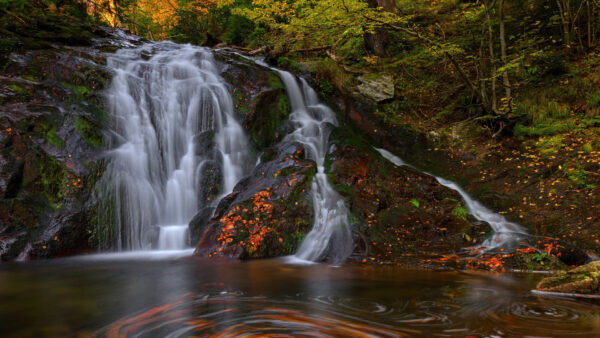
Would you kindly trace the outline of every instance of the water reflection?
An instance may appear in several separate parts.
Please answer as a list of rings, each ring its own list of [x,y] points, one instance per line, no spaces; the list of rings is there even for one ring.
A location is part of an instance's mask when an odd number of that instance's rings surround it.
[[[232,336],[251,335],[312,336],[511,336],[600,336],[600,309],[596,304],[555,298],[540,298],[528,292],[542,276],[451,272],[434,272],[358,266],[332,267],[325,265],[296,266],[270,260],[245,263],[224,261],[211,262],[192,259],[152,261],[95,261],[89,260],[60,260],[40,263],[10,264],[0,266],[0,337],[73,336],[142,337]]]

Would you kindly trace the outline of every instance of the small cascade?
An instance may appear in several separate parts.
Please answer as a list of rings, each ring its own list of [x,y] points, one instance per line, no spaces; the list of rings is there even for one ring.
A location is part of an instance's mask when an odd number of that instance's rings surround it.
[[[146,250],[156,248],[163,250],[179,250],[189,246],[187,224],[200,208],[207,204],[214,204],[215,200],[206,198],[208,190],[221,186],[220,193],[224,195],[231,192],[236,182],[246,173],[249,160],[246,135],[234,116],[233,102],[209,49],[166,42],[146,44],[136,49],[122,49],[108,58],[108,67],[115,71],[112,83],[107,93],[107,100],[113,129],[108,141],[111,150],[107,153],[108,163],[100,187],[106,217],[99,226],[112,223],[115,227],[105,238],[119,250]],[[221,173],[222,182],[212,182],[211,187],[206,186],[207,171]]]
[[[501,247],[503,248],[514,249],[520,246],[521,240],[528,235],[519,225],[509,221],[502,215],[492,212],[470,196],[460,187],[454,182],[436,176],[430,173],[419,170],[407,164],[401,159],[388,151],[380,148],[375,148],[383,157],[398,166],[406,166],[433,177],[442,185],[457,192],[464,201],[466,209],[473,217],[479,221],[483,221],[488,223],[494,231],[492,237],[485,240],[480,247],[485,248],[485,252]]]
[[[188,247],[187,239],[188,237],[188,224],[184,225],[168,225],[160,226],[159,238],[158,243],[158,250],[182,250]]]
[[[349,213],[341,196],[336,192],[328,181],[324,166],[325,159],[329,147],[328,142],[330,130],[330,125],[337,125],[335,114],[331,109],[319,102],[316,92],[301,78],[301,87],[293,75],[287,72],[276,69],[284,84],[291,103],[292,112],[289,119],[296,130],[286,136],[286,140],[297,142],[303,145],[308,158],[314,161],[317,166],[317,172],[311,185],[311,195],[313,200],[314,216],[314,225],[301,244],[295,255],[297,259],[316,262],[326,260],[332,263],[341,263],[350,255],[353,249],[353,241],[349,224]]]

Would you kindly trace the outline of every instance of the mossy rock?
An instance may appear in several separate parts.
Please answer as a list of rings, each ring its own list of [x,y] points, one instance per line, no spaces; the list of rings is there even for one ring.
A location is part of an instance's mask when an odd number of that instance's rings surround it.
[[[569,271],[564,271],[550,277],[545,278],[537,285],[536,289],[541,291],[582,294],[600,294],[600,261],[595,261],[590,263],[573,269]]]
[[[541,252],[517,252],[505,259],[505,266],[518,270],[541,271],[551,271],[564,270],[568,268],[561,260],[554,256]]]
[[[263,92],[256,98],[256,102],[255,111],[247,125],[248,131],[252,140],[258,149],[262,149],[271,146],[282,139],[286,132],[281,132],[281,125],[289,116],[291,110],[288,97],[284,89],[279,88]]]
[[[311,229],[313,216],[312,199],[310,195],[310,184],[316,172],[315,163],[306,160],[300,146],[292,142],[281,142],[272,152],[270,161],[260,163],[249,176],[240,181],[232,193],[221,200],[212,219],[207,220],[208,212],[201,211],[190,224],[195,239],[202,231],[195,255],[211,257],[217,256],[244,259],[275,257],[292,254],[305,236]]]

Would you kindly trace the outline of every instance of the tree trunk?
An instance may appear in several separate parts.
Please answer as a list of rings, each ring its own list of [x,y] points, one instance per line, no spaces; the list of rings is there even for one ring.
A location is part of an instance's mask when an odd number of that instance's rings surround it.
[[[496,61],[494,49],[493,44],[494,40],[493,35],[493,28],[488,6],[484,2],[486,17],[488,28],[488,45],[490,60],[490,67],[491,67],[490,71],[491,75],[491,96],[492,94],[491,102],[492,110],[496,111],[497,105],[496,80]]]
[[[570,39],[570,28],[569,30],[570,22],[570,0],[556,0],[557,3],[561,20],[563,27],[564,42],[568,49],[570,47],[571,42]]]
[[[587,10],[587,19],[588,17],[587,24],[587,46],[588,50],[591,49],[592,41],[591,32],[591,28],[592,12],[590,6],[590,0],[586,0]]]
[[[388,56],[387,47],[389,40],[388,35],[383,28],[378,28],[372,33],[366,32],[364,36],[365,44],[366,49],[377,56],[382,57]],[[373,8],[383,7],[384,10],[389,12],[396,13],[397,9],[394,0],[368,0],[368,7]]]
[[[505,67],[507,64],[507,50],[505,34],[505,28],[504,5],[504,0],[500,0],[499,4],[500,18],[500,34],[501,56],[502,62]],[[503,74],[503,84],[505,88],[505,96],[508,101],[509,105],[510,105],[511,93],[511,85],[509,79],[508,73],[506,69],[504,69]],[[510,111],[510,106],[508,108]]]

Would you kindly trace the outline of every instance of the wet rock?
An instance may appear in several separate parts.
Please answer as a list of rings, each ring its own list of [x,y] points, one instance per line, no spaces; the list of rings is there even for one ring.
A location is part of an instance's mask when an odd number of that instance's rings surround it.
[[[191,243],[196,244],[200,241],[200,238],[204,232],[208,224],[214,213],[216,208],[211,206],[206,206],[200,210],[194,218],[190,221],[189,226],[190,239]]]
[[[195,152],[197,156],[210,157],[214,158],[217,151],[216,145],[214,140],[215,132],[211,130],[200,133],[194,137],[194,146]]]
[[[525,250],[521,249],[514,253],[507,255],[504,262],[504,267],[508,269],[527,271],[551,271],[564,270],[568,268],[563,262],[553,255],[548,255],[543,252],[537,252],[534,250]]]
[[[98,29],[80,34],[81,40],[72,39],[67,31],[57,33],[47,32],[47,40],[51,45],[35,44],[37,38],[26,38],[14,32],[14,39],[21,42],[21,49],[0,53],[0,61],[4,60],[3,75],[0,79],[0,256],[2,260],[47,258],[91,251],[97,212],[97,204],[93,191],[96,182],[102,173],[103,129],[107,119],[102,107],[103,99],[100,93],[110,79],[110,72],[105,69],[103,48],[129,42],[119,30]]]
[[[281,140],[286,131],[280,128],[290,113],[290,107],[284,86],[276,72],[268,68],[259,65],[234,53],[223,50],[215,50],[215,58],[222,63],[222,75],[231,87],[231,91],[236,111],[241,120],[242,124],[247,131],[255,149],[263,149],[274,145]]]
[[[395,166],[357,139],[351,140],[342,129],[338,127],[330,137],[339,145],[328,157],[331,168],[330,180],[338,191],[344,196],[351,211],[359,220],[356,230],[357,245],[359,249],[355,254],[354,259],[361,259],[375,256],[378,260],[395,261],[407,254],[451,254],[480,243],[492,231],[487,223],[472,223],[461,213],[455,212],[461,205],[461,200],[457,193],[440,185],[435,179],[408,168]]]
[[[590,256],[583,250],[580,248],[572,246],[562,246],[559,250],[558,256],[561,261],[565,264],[569,266],[577,266],[585,264],[591,260]]]
[[[304,159],[304,153],[297,144],[283,142],[269,154],[272,159],[268,160],[263,156],[263,162],[256,167],[250,176],[239,182],[232,193],[221,200],[213,217],[208,222],[196,248],[195,255],[209,257],[219,256],[233,258],[257,258],[274,257],[292,254],[312,225],[312,202],[309,192],[309,186],[316,171],[314,163]],[[203,227],[203,216],[199,214],[195,219],[194,227],[199,229]]]
[[[252,115],[247,124],[247,128],[251,138],[259,149],[263,149],[271,146],[283,138],[289,131],[282,128],[282,124],[288,117],[291,109],[287,95],[284,89],[280,88],[262,92],[256,99],[255,111]]]
[[[535,288],[541,291],[583,294],[600,294],[600,261],[595,261],[590,263],[573,269],[569,271],[564,271],[550,277],[544,278]]]
[[[392,77],[388,75],[371,75],[367,76],[362,76],[357,79],[361,82],[357,87],[358,92],[365,97],[375,102],[379,103],[388,100],[393,99],[395,94],[394,89],[394,82]]]
[[[213,204],[220,193],[223,184],[222,179],[222,168],[221,161],[207,160],[201,164],[198,186],[198,199],[201,208],[205,206]]]

